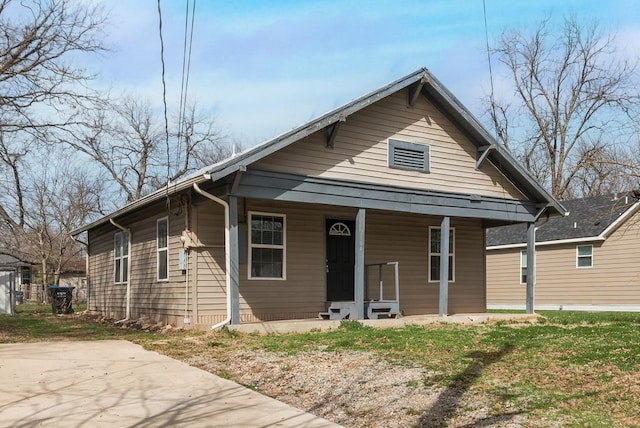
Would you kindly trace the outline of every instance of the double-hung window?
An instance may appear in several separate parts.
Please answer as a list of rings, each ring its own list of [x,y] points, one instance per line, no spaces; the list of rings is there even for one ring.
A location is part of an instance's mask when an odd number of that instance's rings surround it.
[[[282,215],[265,213],[251,212],[249,214],[249,271],[248,273],[249,279],[286,279],[286,217]]]
[[[526,284],[527,282],[527,251],[525,250],[521,250],[520,255],[520,284]]]
[[[440,281],[440,268],[441,246],[441,229],[438,227],[430,227],[429,230],[429,282],[435,282]],[[454,282],[455,278],[454,274],[455,270],[455,230],[450,227],[449,234],[449,255],[448,278],[449,281]]]
[[[116,233],[114,237],[114,284],[126,284],[128,281],[129,249],[129,240],[128,233],[122,231]]]
[[[168,257],[168,218],[166,217],[157,220],[157,277],[158,281],[167,281],[169,278],[169,271],[168,266],[169,262]]]
[[[576,248],[576,268],[591,268],[593,265],[593,245],[578,245]]]

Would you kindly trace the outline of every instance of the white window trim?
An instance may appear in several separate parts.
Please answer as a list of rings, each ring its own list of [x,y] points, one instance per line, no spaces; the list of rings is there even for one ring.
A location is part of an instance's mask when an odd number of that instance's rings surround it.
[[[593,245],[589,244],[584,244],[582,245],[577,245],[576,248],[576,268],[581,269],[589,269],[593,268],[594,264],[594,256]],[[590,247],[591,249],[591,254],[588,256],[580,256],[579,253],[579,247]],[[586,257],[590,258],[591,262],[589,266],[579,266],[579,259],[582,258],[588,258]]]
[[[123,231],[119,231],[114,234],[114,253],[113,262],[114,260],[113,273],[114,285],[126,285],[129,280],[128,275],[129,255],[129,251],[123,251],[122,244],[120,250],[121,254],[119,258],[116,255],[116,242],[117,236],[121,236],[121,244],[122,242],[122,238],[127,237],[127,249],[131,244],[128,239],[128,234]],[[123,264],[123,259],[127,259],[127,281],[122,281],[124,273]],[[117,281],[115,277],[116,271],[116,261],[120,259],[120,275]]]
[[[170,277],[169,258],[169,221],[168,216],[157,219],[156,224],[156,278],[158,282],[168,282]],[[161,221],[166,221],[166,247],[158,248],[158,226]],[[160,251],[166,251],[167,257],[167,278],[160,278]]]
[[[431,249],[431,240],[432,230],[441,230],[441,226],[429,226],[428,243],[428,283],[439,283],[441,280],[431,280],[431,257],[432,256]],[[452,279],[447,282],[451,283],[455,283],[456,276],[456,272],[455,265],[456,267],[455,259],[456,261],[455,252],[455,228],[451,227],[450,229],[453,233],[453,242],[450,241],[451,256],[452,264],[451,268],[452,272]],[[432,254],[435,255],[441,255],[439,254]]]
[[[247,241],[248,245],[247,272],[247,279],[252,280],[282,281],[286,280],[287,264],[286,262],[287,258],[287,249],[286,251],[287,243],[287,220],[285,214],[254,211],[248,211],[248,225],[247,229],[248,237]],[[251,226],[252,222],[252,216],[256,215],[263,216],[281,217],[283,220],[283,245],[253,244],[251,240],[251,234],[252,230]],[[255,248],[264,248],[283,249],[283,254],[282,277],[254,277],[252,274],[252,249]]]
[[[526,281],[522,283],[522,269],[526,267],[527,269],[527,278],[528,280],[529,271],[528,266],[524,266],[527,260],[527,251],[525,250],[521,250],[520,253],[520,258],[519,279],[519,283],[525,285],[526,285]]]

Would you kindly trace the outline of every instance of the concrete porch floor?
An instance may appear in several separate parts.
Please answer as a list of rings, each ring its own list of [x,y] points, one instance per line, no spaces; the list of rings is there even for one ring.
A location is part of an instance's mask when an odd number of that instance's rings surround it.
[[[364,325],[376,328],[400,328],[406,325],[424,325],[440,323],[473,324],[480,324],[499,321],[528,322],[536,323],[538,314],[486,313],[470,313],[468,314],[455,314],[443,317],[436,314],[428,315],[415,315],[389,319],[374,319],[358,320]],[[299,333],[313,331],[324,331],[338,328],[343,320],[325,320],[317,319],[286,320],[255,323],[248,323],[236,325],[228,325],[229,330],[247,333],[272,334],[293,333]]]

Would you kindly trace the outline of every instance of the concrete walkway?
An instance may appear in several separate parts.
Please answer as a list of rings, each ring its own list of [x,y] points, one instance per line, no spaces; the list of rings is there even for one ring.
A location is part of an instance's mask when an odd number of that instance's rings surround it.
[[[457,314],[441,317],[437,315],[415,315],[389,319],[373,319],[359,320],[363,325],[375,328],[401,328],[407,325],[452,324],[481,324],[500,321],[509,322],[530,322],[535,323],[537,319],[537,314],[489,313],[470,313],[468,314]],[[339,328],[342,320],[305,319],[307,320],[288,320],[250,323],[226,326],[231,330],[247,333],[272,334],[299,333],[313,331],[327,331]]]
[[[0,426],[16,427],[219,427],[339,427],[337,425],[250,390],[237,384],[157,353],[144,350],[141,346],[125,341],[92,341],[13,344],[0,344]]]

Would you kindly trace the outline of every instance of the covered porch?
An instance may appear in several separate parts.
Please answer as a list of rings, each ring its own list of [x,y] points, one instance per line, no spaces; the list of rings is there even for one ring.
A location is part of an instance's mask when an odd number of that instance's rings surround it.
[[[279,206],[308,210],[314,214],[300,221],[315,221],[314,230],[318,230],[321,216],[325,221],[331,218],[329,213],[347,210],[354,216],[337,215],[337,218],[351,218],[354,243],[352,269],[353,279],[352,292],[349,298],[332,299],[327,291],[327,307],[316,312],[320,317],[323,312],[328,319],[364,320],[373,318],[386,318],[403,315],[416,315],[415,311],[404,312],[399,298],[407,278],[402,275],[408,264],[401,262],[393,277],[385,279],[385,291],[391,286],[392,292],[384,291],[384,298],[371,285],[376,279],[367,280],[367,274],[374,273],[377,265],[398,267],[398,260],[393,253],[372,257],[370,238],[381,236],[379,230],[389,229],[387,225],[403,221],[407,217],[429,219],[429,223],[421,222],[421,230],[430,233],[419,238],[415,230],[403,230],[404,236],[413,241],[420,239],[422,253],[411,257],[413,267],[421,263],[424,269],[422,284],[430,289],[430,296],[436,290],[437,306],[427,311],[445,317],[461,308],[450,308],[450,283],[453,283],[451,257],[441,257],[442,253],[451,255],[454,243],[450,241],[455,222],[467,224],[466,237],[459,236],[460,249],[473,247],[476,272],[467,276],[467,283],[475,282],[485,288],[484,257],[484,228],[494,225],[521,222],[532,224],[545,207],[527,200],[502,199],[488,196],[419,190],[386,185],[356,182],[241,168],[234,173],[210,178],[219,185],[216,189],[206,190],[195,187],[196,192],[208,199],[225,200],[228,207],[225,215],[228,226],[230,312],[230,325],[257,321],[243,315],[242,305],[248,304],[244,290],[254,287],[244,274],[247,269],[240,266],[243,250],[242,236],[246,236],[247,211],[275,213],[282,216],[288,215]],[[430,237],[432,229],[437,229],[439,239],[435,249]],[[407,247],[400,237],[394,235],[395,248]],[[340,313],[335,317],[330,313],[333,301],[344,302],[335,306]],[[308,207],[323,206],[324,214]],[[280,284],[293,283],[293,278],[288,277]],[[471,310],[478,311],[487,308],[484,304]],[[414,291],[418,286],[419,278],[414,278]],[[383,215],[389,223],[384,224],[379,220]],[[293,237],[293,231],[287,231],[287,236]],[[286,261],[289,267],[294,265],[292,261]],[[327,259],[327,272],[331,269]],[[342,312],[343,307],[348,307],[347,312]],[[530,234],[532,245],[535,237]],[[375,311],[383,311],[382,317]],[[276,290],[279,285],[275,284],[272,289]]]

